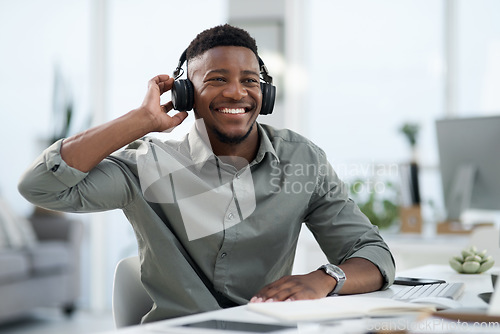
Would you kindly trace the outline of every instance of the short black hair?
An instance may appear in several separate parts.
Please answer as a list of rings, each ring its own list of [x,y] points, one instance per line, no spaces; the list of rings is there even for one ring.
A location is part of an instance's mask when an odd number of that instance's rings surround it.
[[[208,50],[220,46],[239,46],[248,48],[258,57],[258,51],[255,39],[245,30],[228,24],[223,24],[203,31],[197,35],[195,39],[191,42],[186,51],[186,58],[188,61],[201,55]]]

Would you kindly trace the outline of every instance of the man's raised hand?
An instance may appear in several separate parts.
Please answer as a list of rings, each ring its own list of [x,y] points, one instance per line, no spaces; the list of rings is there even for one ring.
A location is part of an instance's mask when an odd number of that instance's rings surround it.
[[[141,107],[151,118],[154,123],[154,131],[160,132],[169,130],[181,124],[188,115],[187,112],[179,112],[171,116],[167,113],[172,110],[173,106],[171,101],[162,105],[160,100],[160,96],[172,88],[174,79],[167,75],[157,75],[148,82],[148,90]]]

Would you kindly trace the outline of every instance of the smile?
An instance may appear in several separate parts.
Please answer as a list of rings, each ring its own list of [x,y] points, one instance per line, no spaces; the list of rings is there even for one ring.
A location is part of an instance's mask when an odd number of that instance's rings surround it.
[[[221,109],[216,109],[217,112],[220,112],[226,114],[243,114],[246,112],[245,108],[219,108]]]

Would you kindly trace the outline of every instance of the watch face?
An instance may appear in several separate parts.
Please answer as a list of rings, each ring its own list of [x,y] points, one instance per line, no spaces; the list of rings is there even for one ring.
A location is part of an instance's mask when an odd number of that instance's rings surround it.
[[[327,270],[330,271],[329,275],[334,275],[341,279],[345,278],[345,274],[342,269],[336,266],[331,264],[327,264],[326,267]]]
[[[329,275],[333,277],[337,282],[336,286],[335,287],[328,295],[329,296],[336,294],[338,294],[341,289],[342,289],[343,285],[345,282],[346,278],[345,274],[342,269],[332,264],[327,264],[320,267],[322,269]]]

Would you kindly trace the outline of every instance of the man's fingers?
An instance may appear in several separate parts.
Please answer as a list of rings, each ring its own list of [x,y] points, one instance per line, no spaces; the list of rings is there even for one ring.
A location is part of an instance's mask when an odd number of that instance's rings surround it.
[[[301,288],[291,279],[291,275],[280,279],[266,286],[260,290],[252,300],[254,302],[259,302],[271,300],[276,301],[283,301],[288,299],[295,294]]]
[[[160,81],[158,82],[158,86],[160,90],[161,95],[162,94],[167,91],[168,91],[172,88],[174,80],[174,79],[167,75],[162,75],[160,76]]]
[[[180,112],[172,116],[173,121],[174,119],[175,126],[181,124],[188,115],[188,113],[186,112]]]
[[[151,83],[155,82],[154,83],[158,84],[162,82],[164,82],[170,79],[170,76],[166,74],[161,74],[154,77],[150,80],[150,84]]]
[[[153,78],[149,81],[149,87],[153,86],[157,86],[160,90],[160,94],[162,94],[167,91],[170,90],[173,84],[174,79],[169,76],[170,75],[163,74],[162,75],[158,75]]]
[[[293,300],[312,299],[321,298],[326,296],[325,292],[318,288],[318,283],[317,274],[315,272],[305,275],[296,275],[286,276],[266,286],[259,291],[251,301],[252,302],[281,301]]]
[[[163,105],[161,105],[162,109],[165,113],[167,113],[171,110],[173,109],[173,105],[171,101],[169,101],[169,102]]]

